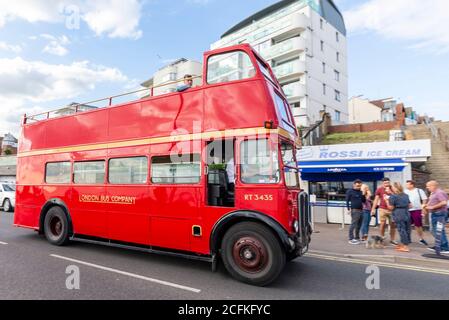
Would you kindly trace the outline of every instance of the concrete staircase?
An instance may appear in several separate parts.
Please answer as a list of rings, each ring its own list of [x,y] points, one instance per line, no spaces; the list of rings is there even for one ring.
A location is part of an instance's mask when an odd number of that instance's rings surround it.
[[[408,126],[406,130],[406,136],[415,139],[430,139],[432,146],[432,156],[426,164],[427,169],[431,172],[431,179],[439,181],[443,189],[449,190],[449,151],[446,147],[447,140],[445,136],[449,136],[449,122],[434,122],[435,132],[440,128],[438,136],[434,136],[429,128],[425,125]]]

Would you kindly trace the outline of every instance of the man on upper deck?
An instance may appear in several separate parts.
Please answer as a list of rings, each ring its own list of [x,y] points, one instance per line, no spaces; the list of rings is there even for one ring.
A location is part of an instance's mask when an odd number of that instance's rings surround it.
[[[193,85],[193,79],[192,75],[186,74],[184,77],[184,81],[183,85],[177,87],[176,91],[178,92],[182,92],[187,90],[191,88]]]

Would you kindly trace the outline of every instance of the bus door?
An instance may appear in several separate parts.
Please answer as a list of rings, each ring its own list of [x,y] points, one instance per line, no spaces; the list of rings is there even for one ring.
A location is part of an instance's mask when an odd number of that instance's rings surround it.
[[[106,210],[107,205],[105,201],[106,190],[105,183],[105,160],[86,160],[84,161],[75,161],[73,165],[73,191],[71,211],[74,226],[76,234],[106,238],[108,238]]]
[[[170,153],[159,155],[153,155],[151,159],[151,182],[149,190],[150,204],[151,228],[151,245],[156,247],[177,249],[180,250],[191,250],[191,236],[198,217],[201,189],[201,156],[199,150],[194,150],[193,153],[184,154]]]
[[[231,208],[235,206],[235,165],[234,141],[233,139],[225,140],[220,139],[218,140],[209,141],[206,146],[207,166],[207,186],[206,190],[207,202],[207,206],[216,207],[224,207]]]
[[[109,239],[148,245],[150,244],[150,215],[148,191],[148,157],[144,156],[131,156],[125,157],[110,158],[108,162],[108,180],[107,193],[108,207],[107,211]]]
[[[209,236],[215,223],[223,216],[235,210],[235,178],[237,175],[236,171],[235,146],[235,140],[231,138],[229,139],[218,139],[206,141],[205,148],[204,162],[205,168],[205,178],[202,199],[203,204],[201,212],[201,223],[203,236],[194,236],[192,242],[192,249],[202,252],[207,252],[209,249]]]

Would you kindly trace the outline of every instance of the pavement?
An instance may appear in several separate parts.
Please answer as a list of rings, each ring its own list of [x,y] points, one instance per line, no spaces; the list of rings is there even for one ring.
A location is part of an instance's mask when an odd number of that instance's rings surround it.
[[[393,263],[399,263],[417,267],[428,267],[438,269],[445,271],[449,271],[449,257],[445,257],[439,258],[423,245],[418,243],[419,239],[417,235],[416,231],[412,230],[412,243],[409,247],[411,252],[407,253],[397,252],[394,245],[389,243],[389,233],[386,232],[387,237],[385,249],[370,249],[366,248],[366,244],[362,243],[359,245],[352,245],[348,244],[348,239],[349,225],[346,225],[343,230],[341,224],[315,224],[315,231],[310,249],[310,254],[329,255],[339,257],[344,257],[350,259],[362,259],[368,261],[377,261]],[[434,239],[430,232],[425,232],[424,239],[428,242],[430,247],[434,245]],[[379,234],[379,227],[370,227],[370,236]],[[396,232],[396,240],[399,241],[399,236]],[[423,257],[423,255],[435,257],[433,258]]]
[[[415,269],[405,265],[382,262],[375,263],[359,259],[350,259],[330,254],[316,253],[315,250],[330,249],[322,241],[327,235],[332,236],[342,244],[339,249],[345,248],[344,233],[331,225],[326,233],[326,226],[319,226],[321,233],[315,233],[312,242],[312,252],[287,264],[279,279],[269,286],[262,288],[243,284],[230,277],[220,263],[218,272],[213,273],[208,263],[83,243],[73,243],[65,247],[52,246],[44,238],[31,230],[12,227],[13,214],[0,212],[0,300],[8,299],[69,300],[163,300],[313,300],[317,299],[358,300],[418,299],[433,300],[449,298],[449,272],[430,268]],[[74,268],[79,268],[80,289],[69,290],[66,285]],[[371,290],[366,285],[373,266],[379,270],[379,288]],[[361,246],[358,252],[365,252]]]

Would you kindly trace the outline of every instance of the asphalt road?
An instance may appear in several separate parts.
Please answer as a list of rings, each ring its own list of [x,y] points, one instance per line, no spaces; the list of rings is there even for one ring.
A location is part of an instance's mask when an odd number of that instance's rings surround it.
[[[277,282],[266,288],[255,287],[240,283],[232,279],[220,265],[219,272],[211,273],[209,263],[193,261],[89,244],[75,243],[65,247],[55,247],[47,243],[45,239],[31,230],[19,229],[12,226],[13,217],[11,213],[0,212],[0,299],[85,299],[89,300],[102,299],[193,299],[216,299],[220,300],[233,299],[279,299],[283,300],[312,299],[449,299],[449,276],[440,274],[380,267],[380,290],[368,290],[365,285],[367,277],[365,265],[319,259],[312,257],[303,257],[287,264],[284,272]],[[71,265],[78,266],[80,273],[80,290],[68,290],[66,286],[66,268]]]

